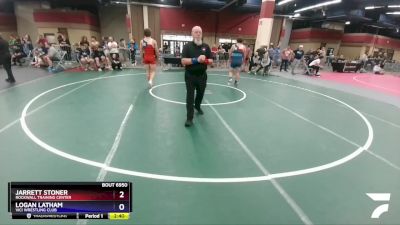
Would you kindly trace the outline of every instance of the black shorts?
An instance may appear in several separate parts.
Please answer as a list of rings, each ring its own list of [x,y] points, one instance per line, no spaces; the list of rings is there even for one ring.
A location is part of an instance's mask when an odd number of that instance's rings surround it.
[[[100,51],[93,51],[92,56],[93,59],[98,58],[100,59],[102,56],[105,56],[104,52]]]

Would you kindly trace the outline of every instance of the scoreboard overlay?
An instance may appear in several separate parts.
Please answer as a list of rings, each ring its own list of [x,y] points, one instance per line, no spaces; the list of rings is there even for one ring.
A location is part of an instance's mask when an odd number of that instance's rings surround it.
[[[13,219],[97,219],[128,220],[132,211],[132,182],[8,182],[8,211],[11,215]]]

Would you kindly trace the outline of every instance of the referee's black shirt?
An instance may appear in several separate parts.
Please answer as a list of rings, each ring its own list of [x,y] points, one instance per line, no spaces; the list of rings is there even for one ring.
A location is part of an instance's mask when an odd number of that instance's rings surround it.
[[[207,59],[211,58],[211,50],[209,46],[204,43],[200,46],[196,45],[193,41],[188,43],[184,46],[182,54],[182,58],[197,58],[201,55],[205,55]],[[204,63],[197,63],[199,64],[186,65],[185,68],[186,73],[193,75],[204,75],[207,69],[207,65]]]

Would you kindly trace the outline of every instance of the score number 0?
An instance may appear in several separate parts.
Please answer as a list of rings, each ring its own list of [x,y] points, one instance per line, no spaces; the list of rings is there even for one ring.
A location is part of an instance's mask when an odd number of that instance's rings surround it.
[[[124,191],[120,191],[119,193],[119,197],[120,199],[124,199]],[[119,204],[119,210],[122,211],[125,209],[125,205],[123,204]]]

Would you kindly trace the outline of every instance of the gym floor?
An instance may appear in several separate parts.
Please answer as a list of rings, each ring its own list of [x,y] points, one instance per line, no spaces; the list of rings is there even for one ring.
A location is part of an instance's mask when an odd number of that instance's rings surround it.
[[[209,71],[208,84],[203,103],[204,115],[195,115],[194,127],[184,128],[186,109],[184,104],[186,93],[182,71],[158,71],[154,87],[148,90],[144,69],[131,69],[118,72],[64,72],[0,90],[0,201],[3,205],[0,211],[0,224],[21,224],[21,221],[11,219],[7,212],[7,181],[133,181],[133,211],[129,221],[78,221],[78,224],[398,224],[400,220],[400,84],[400,77],[365,75],[354,80],[351,74],[342,74],[343,79],[334,79],[332,74],[324,74],[319,78],[278,73],[265,77],[244,74],[237,88],[227,85],[227,71]],[[391,193],[390,202],[378,202],[371,199],[366,193]],[[371,218],[372,211],[384,203],[389,204],[389,210],[378,218]],[[55,224],[55,221],[23,221],[28,224]],[[57,221],[56,224],[77,224],[77,221]],[[379,82],[374,79],[390,79],[390,82]]]

